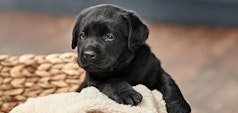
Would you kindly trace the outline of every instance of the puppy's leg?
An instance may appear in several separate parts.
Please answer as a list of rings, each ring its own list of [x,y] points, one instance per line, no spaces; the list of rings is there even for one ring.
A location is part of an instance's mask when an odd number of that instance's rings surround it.
[[[164,73],[163,75],[162,73],[159,83],[158,87],[159,86],[158,90],[160,90],[162,92],[164,100],[166,101],[166,105],[168,112],[169,113],[190,113],[191,111],[191,109],[189,105],[185,100],[180,90],[172,78],[166,73]]]
[[[84,81],[77,90],[77,92],[81,92],[82,89],[87,87],[89,86],[93,86],[99,89],[99,90],[110,98],[121,104],[136,105],[141,102],[142,98],[142,95],[133,89],[131,85],[127,82],[124,80],[118,78],[104,79],[98,79],[91,76],[87,73]]]
[[[96,85],[96,86],[99,90],[105,94],[110,98],[121,104],[134,105],[136,105],[141,102],[142,98],[142,95],[133,89],[130,84],[125,81],[121,79],[113,78],[114,79],[109,79]]]

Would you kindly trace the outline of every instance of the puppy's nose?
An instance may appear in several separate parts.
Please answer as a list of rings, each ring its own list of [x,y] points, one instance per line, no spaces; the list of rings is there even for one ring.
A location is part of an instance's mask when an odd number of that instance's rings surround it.
[[[85,51],[84,54],[84,58],[89,59],[87,60],[91,60],[95,58],[96,57],[96,53],[93,51],[87,50],[89,51]]]

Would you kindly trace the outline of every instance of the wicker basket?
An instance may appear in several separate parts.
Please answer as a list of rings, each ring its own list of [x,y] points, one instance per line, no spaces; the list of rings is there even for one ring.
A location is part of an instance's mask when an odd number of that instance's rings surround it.
[[[20,56],[14,56],[0,55],[0,113],[8,112],[17,105],[24,102],[31,97],[43,96],[55,93],[72,92],[76,90],[83,80],[85,75],[85,71],[77,65],[76,60],[76,54],[72,53],[66,53],[62,54],[54,54],[43,56],[45,55],[32,55],[32,54]]]

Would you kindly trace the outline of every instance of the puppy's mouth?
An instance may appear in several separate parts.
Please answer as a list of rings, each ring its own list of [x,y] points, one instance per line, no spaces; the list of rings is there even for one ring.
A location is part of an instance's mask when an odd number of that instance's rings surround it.
[[[108,71],[106,72],[111,71],[113,70],[112,66],[113,67],[111,63],[108,62],[110,61],[103,60],[103,61],[99,63],[100,62],[91,62],[78,59],[78,62],[79,66],[89,72],[104,72]]]
[[[107,70],[102,68],[101,67],[89,64],[90,65],[85,65],[85,66],[81,68],[84,68],[86,71],[91,72],[99,72]]]

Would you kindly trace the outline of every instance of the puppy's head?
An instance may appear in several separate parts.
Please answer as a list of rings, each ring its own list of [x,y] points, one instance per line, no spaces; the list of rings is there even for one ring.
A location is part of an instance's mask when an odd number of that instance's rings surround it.
[[[80,12],[73,30],[72,49],[78,47],[78,64],[82,67],[87,71],[92,72],[98,72],[113,71],[119,68],[129,62],[132,58],[134,53],[138,48],[144,44],[148,36],[148,29],[134,12],[116,6],[110,5],[98,5],[96,6],[90,7]]]

